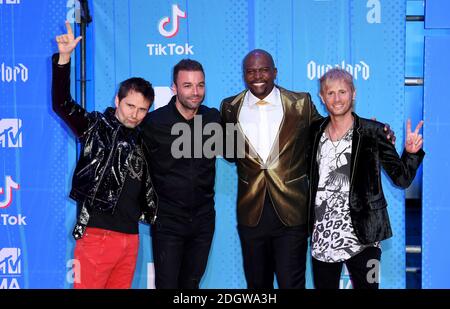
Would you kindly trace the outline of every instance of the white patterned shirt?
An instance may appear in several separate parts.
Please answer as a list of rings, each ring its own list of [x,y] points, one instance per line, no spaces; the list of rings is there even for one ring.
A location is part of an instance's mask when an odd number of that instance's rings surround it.
[[[324,132],[321,137],[317,153],[317,159],[319,174],[319,180],[315,203],[315,219],[312,237],[312,256],[319,261],[332,263],[345,261],[354,256],[370,245],[364,245],[360,243],[355,234],[350,215],[349,199],[350,177],[350,167],[351,161],[353,129],[351,128],[340,140],[333,142],[329,139],[328,135]]]

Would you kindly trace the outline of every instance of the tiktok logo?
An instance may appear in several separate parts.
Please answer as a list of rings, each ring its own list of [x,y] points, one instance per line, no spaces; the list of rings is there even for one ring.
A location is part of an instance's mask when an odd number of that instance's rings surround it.
[[[4,194],[5,194],[5,198],[2,200],[0,200],[0,209],[3,208],[7,208],[12,202],[12,189],[14,189],[18,190],[20,187],[20,185],[14,181],[13,180],[11,176],[6,176],[5,181],[5,189],[2,188],[4,187],[0,187],[0,196]]]
[[[182,56],[194,55],[194,46],[186,42],[181,44],[171,43],[167,43],[167,41],[163,43],[157,42],[149,42],[146,46],[148,49],[148,56],[167,56],[184,55]],[[179,28],[179,18],[187,18],[187,14],[180,9],[176,3],[172,7],[172,17],[165,17],[160,20],[158,26],[158,30],[160,34],[166,38],[172,38],[178,34]],[[171,23],[171,25],[167,24]]]
[[[165,28],[165,26],[171,22],[171,18],[169,17],[165,17],[160,20],[158,27],[158,29],[161,35],[167,38],[171,38],[175,36],[178,32],[179,28],[179,19],[181,18],[185,18],[187,17],[186,13],[179,9],[178,5],[174,4],[173,6],[172,4],[172,26],[170,30],[168,32]]]

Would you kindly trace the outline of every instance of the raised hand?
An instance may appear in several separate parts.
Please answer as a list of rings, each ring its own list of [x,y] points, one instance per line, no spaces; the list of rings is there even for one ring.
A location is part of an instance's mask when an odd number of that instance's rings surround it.
[[[58,64],[64,64],[69,62],[71,54],[76,47],[78,43],[82,38],[81,36],[80,36],[75,39],[74,36],[70,23],[67,20],[65,23],[67,29],[67,33],[56,37],[56,41],[58,46],[58,50],[60,55]]]
[[[384,132],[386,136],[387,139],[391,141],[391,143],[395,145],[396,138],[395,133],[392,129],[391,129],[389,124],[385,123]],[[377,118],[373,117],[370,119],[376,121],[376,119]]]
[[[421,134],[419,134],[419,130],[423,125],[423,121],[422,119],[416,127],[416,128],[414,132],[411,131],[411,120],[409,119],[407,120],[406,133],[405,148],[408,153],[417,153],[422,147],[423,143],[423,139]]]

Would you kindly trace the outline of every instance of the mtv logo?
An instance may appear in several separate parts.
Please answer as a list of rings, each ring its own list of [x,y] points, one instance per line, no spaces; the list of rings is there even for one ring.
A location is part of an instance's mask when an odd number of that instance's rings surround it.
[[[0,144],[2,148],[22,148],[22,119],[10,118],[12,119],[0,119]]]
[[[0,250],[0,275],[20,275],[21,273],[21,249],[19,248],[3,248],[1,249]]]

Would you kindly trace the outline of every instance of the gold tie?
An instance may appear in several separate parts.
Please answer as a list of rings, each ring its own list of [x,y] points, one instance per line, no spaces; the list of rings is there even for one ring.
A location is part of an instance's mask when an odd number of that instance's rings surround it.
[[[257,102],[256,101],[256,105],[260,106],[264,106],[270,103],[266,102],[268,101],[261,100]]]

